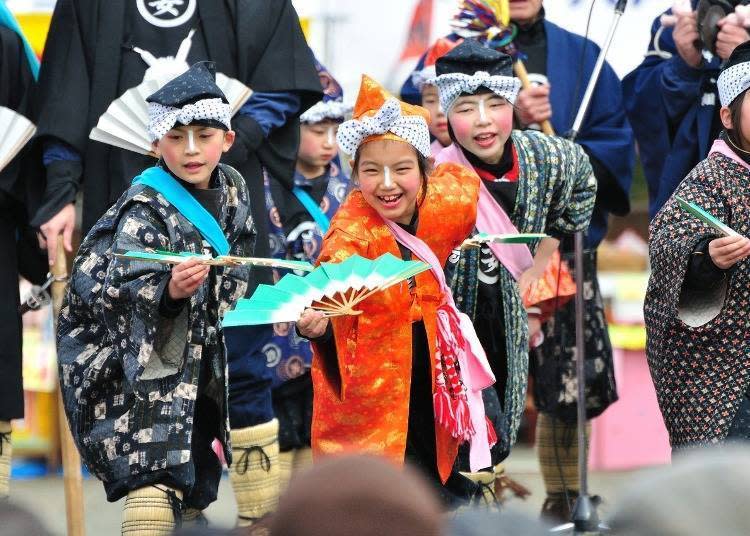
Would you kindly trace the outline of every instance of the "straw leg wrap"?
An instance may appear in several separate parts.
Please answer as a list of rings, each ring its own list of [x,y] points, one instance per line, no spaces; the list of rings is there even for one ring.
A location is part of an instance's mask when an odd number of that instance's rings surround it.
[[[173,530],[181,525],[182,515],[182,492],[160,484],[137,489],[130,492],[126,499],[123,512],[122,535],[135,536],[165,536],[171,534]]]
[[[295,450],[284,451],[279,453],[279,472],[280,492],[283,493],[288,488],[292,473],[295,456]]]
[[[566,489],[570,491],[578,491],[579,487],[578,468],[578,438],[575,424],[568,424],[544,413],[540,413],[537,420],[536,433],[536,441],[541,471],[544,480],[547,493],[563,493]],[[590,436],[590,423],[587,423],[587,443]]]
[[[278,434],[278,420],[274,419],[266,423],[231,431],[231,438],[234,462],[230,468],[230,480],[234,491],[238,509],[238,526],[249,526],[256,520],[271,512],[276,508],[280,491],[280,472]]]
[[[6,499],[9,495],[9,484],[11,465],[12,446],[11,441],[11,424],[7,421],[0,421],[0,500]]]

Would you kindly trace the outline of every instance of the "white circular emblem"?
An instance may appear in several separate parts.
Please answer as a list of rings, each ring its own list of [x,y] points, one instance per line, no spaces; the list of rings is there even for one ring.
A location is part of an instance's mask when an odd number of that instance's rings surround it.
[[[151,24],[159,27],[166,28],[179,26],[190,20],[195,13],[197,0],[137,0],[137,6],[139,11],[143,18]]]

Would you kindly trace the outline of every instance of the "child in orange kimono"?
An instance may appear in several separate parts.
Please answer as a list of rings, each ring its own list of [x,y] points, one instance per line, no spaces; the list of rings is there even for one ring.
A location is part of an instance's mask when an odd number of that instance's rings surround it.
[[[339,127],[338,142],[347,153],[353,155],[352,178],[358,186],[339,209],[324,240],[319,262],[340,262],[354,254],[373,259],[388,252],[403,259],[420,258],[433,268],[389,289],[374,294],[358,306],[361,315],[330,318],[308,308],[296,325],[300,334],[312,340],[314,351],[312,374],[314,393],[312,444],[314,457],[354,451],[379,454],[401,465],[405,460],[417,466],[435,482],[449,506],[482,493],[474,483],[452,470],[459,443],[470,441],[474,466],[480,468],[490,466],[489,447],[495,440],[481,404],[481,389],[495,382],[469,321],[459,316],[441,270],[448,256],[474,229],[479,186],[476,174],[457,164],[443,164],[432,171],[427,110],[397,101],[371,79],[364,76],[352,119]]]

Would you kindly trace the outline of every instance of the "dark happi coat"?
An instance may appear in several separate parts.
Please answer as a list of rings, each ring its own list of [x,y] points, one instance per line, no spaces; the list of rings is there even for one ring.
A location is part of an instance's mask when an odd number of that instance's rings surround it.
[[[547,136],[535,131],[513,131],[511,137],[518,156],[519,178],[514,211],[509,216],[520,233],[551,233],[558,236],[585,230],[589,223],[596,196],[596,183],[589,160],[581,147],[559,137]],[[518,285],[508,270],[499,262],[499,299],[503,306],[506,326],[507,380],[505,399],[501,401],[505,421],[497,437],[509,436],[510,445],[514,444],[525,404],[529,361],[528,322]],[[448,261],[446,268],[457,306],[474,320],[476,316],[480,260],[480,249],[468,248],[454,251]]]
[[[750,235],[750,207],[747,202],[750,191],[750,171],[737,161],[715,152],[695,166],[651,223],[650,254],[652,269],[645,304],[648,360],[660,407],[673,447],[718,442],[725,438],[739,406],[747,391],[750,368],[750,316],[747,311],[750,300],[750,261],[746,259],[735,265],[724,282],[716,289],[700,292],[685,290],[684,283],[691,255],[698,242],[710,236],[719,237],[719,233],[680,208],[673,195],[678,195],[702,207],[743,235]]]
[[[223,418],[220,437],[227,459],[231,460],[227,414],[226,363],[221,332],[217,330],[220,314],[246,292],[249,270],[245,268],[212,267],[206,282],[197,290],[173,321],[159,315],[159,303],[168,281],[171,267],[150,263],[126,261],[112,257],[113,251],[155,249],[214,253],[193,225],[155,190],[144,185],[131,186],[94,226],[83,242],[74,263],[71,282],[59,320],[58,349],[62,395],[72,432],[86,466],[112,490],[113,483],[151,472],[178,470],[191,461],[191,435],[201,360],[210,360],[210,379],[200,390],[214,400]],[[248,256],[252,251],[255,239],[254,223],[248,212],[248,190],[242,177],[234,169],[222,165],[217,177],[222,194],[220,223],[231,246],[230,254]],[[188,489],[193,482],[177,482]]]

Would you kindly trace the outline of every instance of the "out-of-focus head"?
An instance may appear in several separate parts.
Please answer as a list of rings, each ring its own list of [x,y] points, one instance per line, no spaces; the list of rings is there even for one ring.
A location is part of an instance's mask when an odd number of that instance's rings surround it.
[[[369,456],[347,455],[322,460],[296,478],[286,493],[281,497],[278,508],[269,523],[271,536],[297,536],[303,534],[307,536],[378,536],[386,534],[390,536],[438,536],[443,534],[441,527],[443,523],[438,500],[431,489],[418,474],[408,468],[400,469],[381,459]]]

